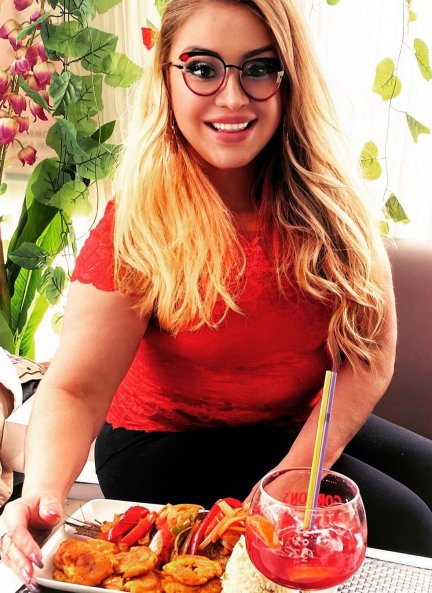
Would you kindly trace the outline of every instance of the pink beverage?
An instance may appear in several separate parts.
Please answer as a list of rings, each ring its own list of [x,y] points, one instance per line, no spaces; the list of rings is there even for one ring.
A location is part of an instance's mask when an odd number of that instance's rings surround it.
[[[353,520],[351,524],[347,524],[346,528],[329,526],[321,529],[317,527],[309,531],[305,531],[299,526],[293,525],[277,533],[278,543],[274,542],[270,545],[249,523],[246,530],[247,551],[252,562],[258,570],[275,583],[287,587],[305,589],[326,589],[337,585],[351,577],[359,569],[365,554],[365,534],[357,521]]]
[[[314,509],[306,508],[307,488],[310,475],[310,468],[294,468],[286,470],[275,470],[263,478],[252,499],[247,520],[245,537],[248,554],[253,565],[270,580],[285,587],[304,590],[321,590],[336,586],[347,580],[359,569],[365,556],[367,533],[365,510],[356,484],[341,474],[327,470],[323,470],[317,505]]]

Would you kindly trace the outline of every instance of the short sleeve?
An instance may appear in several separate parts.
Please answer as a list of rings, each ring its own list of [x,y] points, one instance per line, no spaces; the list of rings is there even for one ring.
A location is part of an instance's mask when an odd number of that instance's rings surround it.
[[[115,291],[114,272],[114,259],[113,240],[114,218],[115,209],[114,202],[110,201],[107,205],[103,216],[95,228],[91,231],[78,256],[75,263],[75,267],[71,279],[73,281],[78,281],[85,284],[91,284],[100,290],[111,291]]]

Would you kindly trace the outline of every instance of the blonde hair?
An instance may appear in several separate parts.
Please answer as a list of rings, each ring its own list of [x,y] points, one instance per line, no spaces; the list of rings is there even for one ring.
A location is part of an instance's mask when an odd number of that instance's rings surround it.
[[[336,366],[345,358],[354,369],[377,367],[379,345],[385,314],[385,303],[379,269],[383,248],[375,227],[342,164],[341,142],[331,101],[301,16],[293,0],[222,0],[247,7],[269,26],[287,76],[283,93],[284,101],[283,120],[275,136],[263,152],[261,169],[257,183],[257,201],[263,238],[271,250],[281,293],[294,266],[296,281],[300,290],[332,307],[328,344]],[[218,0],[171,0],[165,11],[152,67],[146,73],[131,121],[131,127],[115,179],[116,215],[114,238],[117,286],[122,293],[139,295],[138,309],[144,315],[154,312],[162,329],[175,333],[220,323],[212,317],[216,300],[223,300],[226,314],[229,310],[239,311],[236,301],[244,271],[245,261],[232,215],[205,174],[182,136],[173,134],[171,109],[164,73],[174,34],[199,7]]]

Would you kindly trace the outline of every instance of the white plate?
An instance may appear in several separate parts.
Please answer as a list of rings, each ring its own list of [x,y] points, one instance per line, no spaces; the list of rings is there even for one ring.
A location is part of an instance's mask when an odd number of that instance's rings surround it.
[[[81,593],[107,593],[107,589],[99,587],[74,584],[53,580],[53,558],[61,542],[67,538],[82,539],[87,539],[74,534],[74,528],[64,525],[51,535],[42,548],[42,556],[44,564],[44,569],[35,569],[35,582],[46,587],[68,592]],[[71,515],[71,519],[93,521],[111,521],[115,513],[124,513],[129,507],[141,504],[151,511],[157,511],[161,509],[163,505],[160,505],[103,499],[95,499],[86,503]]]

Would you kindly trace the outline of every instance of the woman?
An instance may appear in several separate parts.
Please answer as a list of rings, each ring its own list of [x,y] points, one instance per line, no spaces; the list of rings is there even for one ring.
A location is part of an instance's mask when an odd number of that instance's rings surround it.
[[[159,502],[199,502],[206,505],[223,495],[246,497],[260,477],[274,467],[305,466],[311,462],[320,395],[325,369],[338,369],[338,383],[325,465],[335,467],[359,482],[370,519],[370,545],[432,555],[429,539],[432,517],[417,483],[413,459],[406,453],[410,470],[406,487],[360,460],[369,450],[362,442],[374,436],[373,451],[378,451],[385,431],[399,435],[397,428],[368,416],[390,382],[394,360],[396,324],[389,263],[375,229],[342,167],[331,104],[294,1],[172,0],[165,11],[153,68],[144,83],[116,180],[116,197],[80,255],[71,285],[60,348],[38,391],[26,446],[26,477],[21,500],[8,505],[2,519],[3,554],[7,563],[30,585],[34,564],[40,563],[40,550],[30,534],[53,526],[60,518],[61,504],[86,459],[90,444],[97,434],[96,463],[100,482],[106,497]],[[356,460],[343,452],[350,441],[358,451]],[[399,536],[401,523],[413,527]],[[387,448],[376,462],[386,464]],[[429,441],[419,441],[425,454]],[[417,439],[406,431],[404,438]]]

